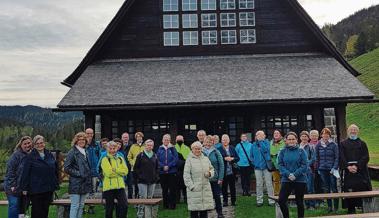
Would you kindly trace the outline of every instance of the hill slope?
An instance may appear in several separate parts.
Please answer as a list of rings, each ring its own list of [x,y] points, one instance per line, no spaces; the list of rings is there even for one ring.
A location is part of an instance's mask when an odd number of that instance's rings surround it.
[[[352,123],[356,123],[361,129],[361,138],[367,142],[369,147],[370,155],[371,159],[369,164],[374,164],[379,165],[379,102],[374,104],[349,104],[347,108],[347,121],[348,125]],[[351,65],[362,74],[362,75],[357,78],[364,84],[372,91],[375,93],[376,98],[379,98],[379,48],[360,56],[350,61]]]

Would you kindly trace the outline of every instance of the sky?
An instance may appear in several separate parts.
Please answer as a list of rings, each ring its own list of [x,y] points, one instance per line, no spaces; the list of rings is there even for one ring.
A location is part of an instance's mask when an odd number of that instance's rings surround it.
[[[71,74],[97,39],[123,3],[123,0],[28,0],[0,0],[0,105],[36,105],[44,107],[55,107],[70,88],[60,84],[67,76]],[[359,10],[370,6],[379,4],[379,0],[299,0],[300,3],[320,27],[326,23],[335,23]]]

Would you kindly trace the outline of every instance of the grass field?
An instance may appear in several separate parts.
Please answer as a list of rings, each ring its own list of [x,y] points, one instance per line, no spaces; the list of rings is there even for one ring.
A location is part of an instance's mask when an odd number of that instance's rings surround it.
[[[379,102],[374,104],[349,104],[347,108],[347,124],[355,123],[359,126],[361,130],[360,135],[363,140],[366,141],[369,147],[370,155],[370,164],[379,165]],[[358,57],[350,61],[351,65],[362,74],[362,75],[357,78],[364,84],[373,92],[375,93],[376,98],[379,98],[379,48],[368,53]]]

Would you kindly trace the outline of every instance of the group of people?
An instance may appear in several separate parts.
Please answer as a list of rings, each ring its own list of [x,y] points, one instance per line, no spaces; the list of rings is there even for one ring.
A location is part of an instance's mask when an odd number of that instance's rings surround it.
[[[348,138],[338,145],[331,139],[331,131],[325,127],[321,132],[321,140],[317,130],[303,131],[298,135],[291,131],[284,136],[276,129],[270,142],[263,131],[257,131],[252,142],[248,141],[248,134],[242,132],[239,143],[231,146],[229,137],[226,133],[221,137],[209,135],[203,130],[197,132],[197,140],[188,147],[184,142],[183,136],[177,135],[173,145],[170,134],[163,135],[161,144],[157,149],[152,139],[145,140],[142,132],[134,133],[135,143],[129,144],[129,134],[125,132],[118,138],[111,140],[104,138],[97,142],[93,138],[93,130],[89,128],[76,134],[72,141],[72,148],[67,154],[64,164],[64,170],[69,176],[69,191],[71,201],[70,218],[82,218],[85,198],[90,194],[101,190],[105,202],[105,218],[111,218],[115,207],[117,218],[126,217],[128,209],[127,198],[153,198],[156,184],[160,183],[162,189],[163,205],[165,209],[175,209],[182,196],[192,217],[207,217],[208,211],[215,208],[219,218],[224,217],[222,208],[229,205],[229,196],[232,207],[236,205],[236,177],[240,174],[243,196],[250,196],[252,174],[254,173],[256,181],[256,198],[258,207],[263,206],[263,188],[266,187],[268,196],[279,195],[279,204],[284,217],[289,217],[287,201],[290,194],[295,193],[298,213],[298,217],[304,217],[304,204],[303,197],[305,193],[337,192],[337,180],[342,172],[343,184],[343,191],[355,191],[372,190],[367,167],[369,156],[366,143],[358,137],[359,129],[355,124],[348,128]],[[21,138],[7,164],[5,187],[9,203],[8,218],[14,218],[25,212],[26,195],[32,203],[31,218],[47,218],[54,191],[59,188],[57,163],[52,153],[45,148],[45,139],[38,135],[33,138],[26,136]],[[157,212],[152,206],[139,205],[137,211],[137,217],[157,217]],[[349,213],[355,213],[355,207],[360,204],[358,199],[347,201]],[[328,199],[328,210],[333,211],[338,209],[338,200],[333,203]],[[307,208],[313,209],[321,202],[305,201]],[[273,206],[275,202],[269,199],[268,205]]]

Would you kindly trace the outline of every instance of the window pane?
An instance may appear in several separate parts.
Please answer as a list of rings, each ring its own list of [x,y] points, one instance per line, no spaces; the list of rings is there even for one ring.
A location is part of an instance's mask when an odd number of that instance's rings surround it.
[[[255,13],[253,12],[243,12],[245,13],[240,13],[239,16],[240,22],[240,26],[255,26]]]
[[[198,45],[198,32],[196,31],[184,31],[183,34],[183,45]]]
[[[213,14],[204,14],[200,15],[203,17],[201,17],[202,21],[202,27],[216,27],[217,25],[217,18],[215,13],[211,13]]]
[[[178,0],[163,0],[163,11],[178,11]]]
[[[253,29],[243,29],[245,30],[240,30],[240,42],[241,44],[256,43],[256,41],[255,30]]]
[[[185,11],[196,11],[197,9],[197,0],[182,0],[182,10]]]
[[[201,0],[201,10],[216,10],[216,0]]]
[[[179,26],[178,15],[163,15],[163,28],[165,29],[178,28]]]
[[[221,31],[221,44],[236,44],[236,31],[234,30],[225,30]]]
[[[197,14],[183,14],[182,17],[182,22],[183,22],[182,24],[183,28],[197,28],[198,26],[198,19]]]
[[[164,46],[178,46],[179,44],[179,32],[164,32]]]
[[[205,45],[210,45],[217,44],[217,31],[202,31],[202,44]]]
[[[221,13],[220,15],[221,23],[221,27],[235,27],[236,25],[236,14],[234,13]]]
[[[254,9],[254,0],[239,0],[239,8],[242,9]]]
[[[220,0],[220,9],[222,10],[231,9],[235,9],[235,0]]]

